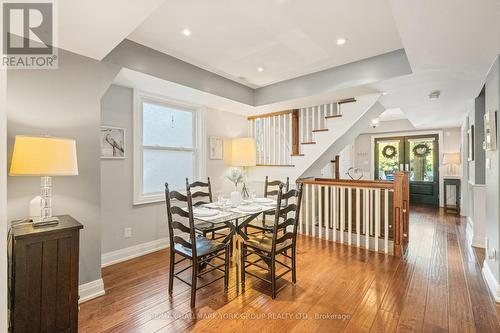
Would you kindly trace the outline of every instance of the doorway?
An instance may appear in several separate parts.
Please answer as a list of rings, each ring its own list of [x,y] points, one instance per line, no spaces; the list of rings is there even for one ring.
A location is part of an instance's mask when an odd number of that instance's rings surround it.
[[[394,174],[399,171],[408,171],[410,178],[410,202],[417,204],[431,204],[437,208],[439,204],[439,147],[438,134],[426,135],[404,136],[379,138],[375,139],[375,173],[374,178],[378,180],[393,180]]]

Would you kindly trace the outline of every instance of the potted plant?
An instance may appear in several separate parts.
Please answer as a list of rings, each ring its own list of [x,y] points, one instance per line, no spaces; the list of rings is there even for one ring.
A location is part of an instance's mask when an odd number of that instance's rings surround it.
[[[232,205],[235,206],[239,205],[241,202],[241,195],[239,191],[238,190],[238,184],[244,182],[244,175],[240,169],[236,168],[232,168],[226,176],[226,178],[232,182],[235,186],[235,189],[230,195]]]

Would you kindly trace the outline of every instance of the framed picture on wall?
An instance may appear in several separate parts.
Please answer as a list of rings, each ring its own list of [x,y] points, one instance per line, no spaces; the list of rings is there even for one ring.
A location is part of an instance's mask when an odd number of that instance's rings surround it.
[[[495,150],[496,150],[497,143],[496,122],[496,111],[494,112],[490,111],[485,113],[484,118],[484,130],[485,134],[484,143],[484,149],[488,151]]]
[[[467,133],[468,141],[468,161],[473,161],[474,159],[474,125],[471,125],[471,126]]]
[[[209,158],[212,160],[222,160],[223,158],[224,143],[223,138],[219,137],[209,137]]]
[[[100,136],[101,135],[100,141],[101,147],[101,159],[124,159],[126,155],[125,144],[125,128],[116,127],[108,126],[101,126]]]

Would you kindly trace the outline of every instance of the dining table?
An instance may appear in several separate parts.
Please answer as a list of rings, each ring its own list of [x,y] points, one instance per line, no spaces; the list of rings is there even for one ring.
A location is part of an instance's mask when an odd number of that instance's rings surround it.
[[[250,224],[260,215],[264,213],[274,214],[277,204],[276,199],[266,198],[253,198],[255,199],[243,200],[239,205],[234,205],[228,200],[203,204],[194,208],[193,212],[196,230],[202,232],[224,225],[228,227],[230,231],[221,242],[227,244],[234,238],[235,245],[236,285],[236,292],[239,292],[240,272],[240,266],[239,243],[238,236],[246,240],[247,236],[241,229],[247,226],[257,228],[263,231],[273,231],[274,215],[272,221]]]

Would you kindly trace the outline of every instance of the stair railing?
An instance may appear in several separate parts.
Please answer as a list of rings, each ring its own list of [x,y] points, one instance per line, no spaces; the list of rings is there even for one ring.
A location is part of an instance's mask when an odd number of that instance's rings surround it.
[[[328,240],[397,256],[401,256],[408,241],[409,205],[409,193],[408,172],[395,173],[394,181],[377,181],[313,178],[300,179],[296,182],[304,184],[303,207],[299,225],[299,233],[310,236]]]

